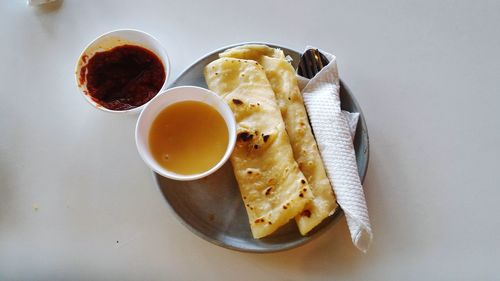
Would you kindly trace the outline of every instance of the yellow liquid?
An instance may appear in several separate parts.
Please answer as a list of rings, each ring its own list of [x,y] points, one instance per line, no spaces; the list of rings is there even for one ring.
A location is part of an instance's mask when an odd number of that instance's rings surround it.
[[[176,173],[186,175],[202,173],[208,170],[217,164],[223,156],[226,150],[228,143],[228,128],[222,116],[213,108],[205,103],[194,101],[185,101],[170,105],[161,112],[153,122],[149,134],[149,147],[152,154],[159,165],[168,170]]]

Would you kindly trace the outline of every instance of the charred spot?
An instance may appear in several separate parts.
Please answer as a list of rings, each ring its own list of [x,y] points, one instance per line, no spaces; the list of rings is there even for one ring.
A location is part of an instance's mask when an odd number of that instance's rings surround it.
[[[237,135],[238,140],[244,141],[248,141],[252,139],[253,137],[253,135],[247,132],[242,132]]]
[[[254,146],[254,149],[258,149],[259,147],[256,143]]]
[[[281,206],[284,207],[282,208],[286,210],[288,207],[285,205]]]
[[[304,196],[305,195],[301,192],[299,195],[299,197],[303,198]]]
[[[303,192],[306,192],[307,190],[307,188],[303,188]]]
[[[266,142],[267,142],[268,138],[269,140],[270,135],[263,135],[263,141]]]
[[[272,191],[272,187],[268,187],[265,192],[265,194],[266,196],[270,194]]]
[[[311,217],[311,213],[310,210],[307,209],[301,212],[301,216],[305,216],[309,218]]]
[[[306,184],[306,182],[303,178],[301,181],[302,184]]]
[[[272,225],[272,222],[270,221],[267,223],[270,225]]]
[[[250,169],[248,172],[247,170],[247,174],[252,174],[253,173]]]
[[[238,99],[232,99],[232,102],[237,105],[240,105],[244,103],[240,100]]]

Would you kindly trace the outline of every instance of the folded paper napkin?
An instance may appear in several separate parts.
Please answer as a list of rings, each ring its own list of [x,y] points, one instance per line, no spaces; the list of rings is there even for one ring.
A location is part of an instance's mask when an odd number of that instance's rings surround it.
[[[359,113],[349,113],[341,110],[339,92],[340,88],[336,57],[328,53],[321,51],[328,59],[330,63],[321,70],[315,77],[310,80],[299,76],[299,86],[301,86],[304,101],[315,137],[329,178],[332,184],[338,203],[344,211],[353,243],[360,251],[367,253],[373,237],[363,190],[358,172],[353,140]]]

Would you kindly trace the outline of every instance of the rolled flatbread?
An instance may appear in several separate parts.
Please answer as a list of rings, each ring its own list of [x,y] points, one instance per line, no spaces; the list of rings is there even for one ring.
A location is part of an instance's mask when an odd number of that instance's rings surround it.
[[[293,150],[294,158],[299,163],[299,168],[305,176],[312,189],[314,198],[295,219],[302,236],[306,234],[322,221],[334,212],[337,206],[330,182],[326,174],[322,160],[308,120],[307,114],[297,82],[295,71],[281,50],[272,48],[265,45],[245,45],[227,50],[219,55],[222,57],[244,59],[250,59],[256,61],[263,66],[267,78],[271,85],[279,106]]]
[[[312,193],[306,179],[300,170],[294,158],[292,149],[274,93],[262,67],[254,61],[229,58],[221,58],[207,65],[205,69],[205,78],[209,89],[221,96],[232,109],[237,123],[237,142],[234,150],[230,158],[243,201],[247,211],[251,229],[254,238],[260,238],[270,234],[300,213],[312,198]]]

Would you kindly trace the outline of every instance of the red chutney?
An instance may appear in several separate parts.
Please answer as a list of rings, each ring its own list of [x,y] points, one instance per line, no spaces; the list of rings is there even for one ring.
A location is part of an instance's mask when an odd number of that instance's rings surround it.
[[[80,82],[87,80],[87,89],[90,96],[95,102],[104,107],[111,110],[126,110],[141,106],[150,100],[157,94],[164,84],[166,76],[164,66],[156,54],[142,47],[131,45],[123,45],[104,52],[99,52],[89,59],[81,72]]]

